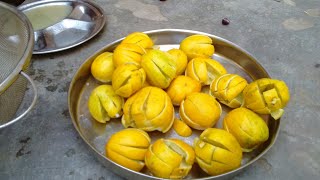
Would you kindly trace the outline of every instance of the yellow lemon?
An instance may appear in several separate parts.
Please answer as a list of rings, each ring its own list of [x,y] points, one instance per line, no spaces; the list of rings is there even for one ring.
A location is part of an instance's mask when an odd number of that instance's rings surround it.
[[[190,60],[197,57],[202,57],[207,58],[211,57],[214,53],[214,47],[212,44],[212,39],[209,37],[205,35],[192,35],[182,40],[180,44],[180,48],[183,52],[184,51],[188,58]]]
[[[104,52],[96,57],[92,63],[91,68],[91,72],[94,78],[102,82],[106,83],[111,81],[113,72],[114,72],[115,67],[113,63],[113,53],[108,52]]]
[[[241,148],[239,144],[233,135],[224,130],[220,129],[213,128],[209,128],[201,133],[200,137],[195,139],[193,147],[194,147],[197,162],[201,169],[210,175],[217,175],[222,174],[240,167],[242,158],[242,152]]]
[[[174,60],[175,60],[177,68],[176,75],[180,75],[184,73],[187,65],[188,64],[188,60],[187,57],[184,52],[178,49],[172,49],[167,52],[171,55],[172,55]]]
[[[193,128],[199,130],[203,130],[207,128],[213,127],[219,119],[222,112],[221,106],[220,105],[215,99],[215,98],[207,94],[203,93],[193,93],[189,95],[188,95],[185,100],[181,103],[179,110],[180,116],[183,121],[188,125]]]
[[[112,86],[114,89],[116,94],[117,94],[123,97],[127,98],[129,97],[143,87],[144,84],[146,79],[146,75],[144,70],[140,67],[134,64],[125,64],[116,68],[113,74],[112,79]]]
[[[219,76],[227,73],[227,72],[223,65],[221,64],[217,61],[212,59],[206,58],[193,58],[188,64],[185,73],[185,75],[190,77],[198,81],[203,85],[208,85]]]
[[[220,102],[232,108],[236,108],[241,106],[243,102],[243,97],[242,92],[243,90],[247,85],[248,84],[246,80],[240,76],[236,74],[225,74],[216,78],[210,85],[210,94],[217,98]]]
[[[122,44],[122,43],[116,47],[114,51],[113,60],[115,66],[117,67],[123,64],[131,63],[132,64],[140,65],[141,60],[142,56],[145,52],[145,49],[136,44]]]
[[[110,118],[117,118],[121,117],[122,113],[122,109],[124,101],[122,97],[117,95],[114,91],[111,85],[101,85],[97,87],[91,92],[89,99],[88,104],[89,111],[93,118],[99,122],[101,123],[105,123],[105,122],[110,120]]]
[[[128,128],[115,133],[110,138],[105,146],[106,156],[114,162],[132,170],[136,171],[140,171],[144,167],[145,163],[144,164],[145,155],[147,151],[151,141],[149,135],[145,132],[141,130],[132,128]]]
[[[149,86],[139,90],[139,91],[127,99],[124,106],[124,114],[122,117],[122,123],[124,127],[132,127],[141,129],[147,131],[153,131],[157,130],[164,133],[168,131],[171,127],[173,123],[174,119],[174,109],[170,99],[166,92],[161,89],[156,87]]]
[[[191,169],[195,159],[195,154],[193,148],[189,145],[182,141],[177,139],[158,139],[154,144],[150,145],[146,154],[145,159],[145,163],[147,167],[153,175],[161,178],[180,179],[188,175],[188,174]]]
[[[287,86],[284,81],[273,79],[267,78],[263,78],[254,81],[251,83],[243,90],[244,104],[243,106],[254,111],[259,114],[271,114],[275,120],[279,119],[282,115],[284,110],[283,109],[287,104],[290,98],[289,90]]]
[[[176,118],[175,119],[173,124],[173,128],[177,134],[183,137],[188,137],[192,135],[192,129],[186,124],[182,121]]]
[[[186,96],[194,92],[200,92],[201,90],[201,84],[197,81],[187,76],[183,76],[182,75],[178,76],[172,81],[170,85],[167,89],[167,93],[171,99],[173,104],[174,105],[179,106]]]
[[[142,56],[141,66],[142,66],[146,73],[148,82],[152,85],[161,88],[166,88],[170,85],[171,81],[175,78],[176,74],[176,64],[172,57],[167,53],[162,51],[153,49],[153,50],[148,51],[147,53]]]
[[[252,111],[248,109],[244,108],[238,108],[231,111],[226,115],[224,119],[223,124],[224,129],[234,135],[234,136],[237,140],[242,148],[243,152],[249,152],[253,150],[259,146],[259,145],[267,140],[269,136],[269,130],[267,125],[263,119],[258,115]]]
[[[150,37],[146,34],[141,32],[134,32],[125,37],[125,39],[120,43],[123,44],[135,44],[143,48],[144,49],[152,48],[154,44]]]

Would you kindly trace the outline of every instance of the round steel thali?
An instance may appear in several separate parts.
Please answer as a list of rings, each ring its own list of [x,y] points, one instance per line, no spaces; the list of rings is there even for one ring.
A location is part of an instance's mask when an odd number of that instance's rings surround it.
[[[56,52],[68,49],[79,45],[91,39],[101,31],[105,24],[106,18],[103,9],[93,1],[85,0],[46,0],[44,1],[37,1],[19,6],[18,9],[24,13],[28,18],[32,25],[34,30],[34,45],[33,54],[42,54]]]
[[[119,39],[97,51],[82,64],[75,74],[70,85],[68,97],[69,109],[74,126],[78,133],[93,152],[93,153],[107,168],[123,177],[130,179],[161,179],[151,175],[151,173],[145,168],[140,172],[133,171],[115,163],[105,157],[105,144],[112,134],[124,128],[121,123],[120,119],[113,119],[105,124],[97,123],[91,116],[88,109],[87,104],[90,93],[97,86],[101,84],[92,77],[90,70],[91,65],[96,56],[106,51],[113,52],[114,48],[124,39]],[[254,57],[237,45],[220,37],[202,32],[178,29],[162,29],[143,32],[149,35],[155,45],[159,46],[161,50],[165,51],[174,48],[178,48],[181,41],[188,36],[196,34],[203,34],[212,38],[215,52],[212,58],[220,62],[227,69],[228,73],[238,74],[245,78],[248,82],[261,78],[270,77],[265,70],[257,61]],[[211,176],[202,171],[195,162],[194,166],[186,179],[224,179],[232,177],[264,155],[273,145],[277,137],[279,130],[280,120],[275,121],[270,115],[264,115],[263,118],[266,122],[269,128],[269,139],[252,152],[243,154],[241,167],[227,173],[216,176]],[[180,139],[191,145],[194,138],[199,136],[202,131],[193,130],[192,136],[186,138],[178,136],[172,128],[168,132],[164,134],[160,132],[148,132],[153,142],[159,138],[175,138]],[[223,105],[223,112],[218,122],[214,127],[221,128],[223,118],[231,109]],[[205,87],[203,91],[207,90]]]

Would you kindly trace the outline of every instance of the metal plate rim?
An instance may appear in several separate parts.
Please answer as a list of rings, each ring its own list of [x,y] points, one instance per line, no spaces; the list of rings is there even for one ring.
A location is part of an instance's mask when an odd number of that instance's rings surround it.
[[[71,99],[71,94],[73,90],[73,84],[75,84],[77,74],[79,74],[80,70],[87,62],[98,54],[102,52],[106,49],[122,41],[126,37],[123,37],[112,42],[104,46],[95,52],[91,55],[80,65],[78,69],[75,73],[70,84],[68,92],[68,103],[69,113],[74,127],[82,139],[90,148],[90,150],[94,151],[96,156],[100,159],[106,160],[116,166],[129,172],[140,176],[144,178],[155,179],[164,179],[131,170],[116,163],[101,155],[87,140],[81,132],[78,126],[76,118],[73,115],[71,108],[72,104]],[[195,34],[203,34],[209,36],[209,37],[218,39],[227,43],[233,46],[244,53],[249,56],[254,60],[256,64],[260,66],[262,70],[264,70],[267,76],[270,78],[270,76],[267,72],[257,60],[255,57],[245,50],[238,45],[221,37],[207,33],[199,31],[182,29],[158,29],[154,30],[144,31],[144,33],[149,34],[164,32],[188,33]],[[279,124],[276,129],[274,136],[274,138],[266,148],[258,155],[250,161],[236,169],[220,175],[204,177],[202,178],[195,178],[201,180],[209,180],[223,178],[229,175],[234,175],[240,172],[252,164],[266,154],[274,144],[278,137],[280,129],[280,125],[281,119],[278,119]]]
[[[37,1],[30,3],[18,6],[18,9],[23,12],[24,11],[34,7],[42,5],[51,3],[64,2],[75,2],[85,4],[83,5],[88,4],[90,5],[100,12],[102,20],[102,23],[97,26],[98,27],[96,31],[89,36],[84,39],[78,41],[78,42],[71,45],[54,49],[41,51],[33,51],[33,54],[47,54],[61,51],[69,49],[75,47],[84,43],[88,41],[98,34],[103,28],[105,26],[106,22],[106,18],[104,10],[99,6],[96,2],[87,0],[45,0],[43,1]]]

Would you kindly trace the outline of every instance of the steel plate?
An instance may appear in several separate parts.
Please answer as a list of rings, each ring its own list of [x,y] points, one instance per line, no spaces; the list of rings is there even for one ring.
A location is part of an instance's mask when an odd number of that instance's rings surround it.
[[[38,1],[17,7],[26,15],[33,26],[35,43],[34,44],[33,54],[41,54],[55,52],[71,48],[81,44],[87,41],[96,35],[105,25],[105,16],[103,11],[97,4],[92,1],[82,0],[46,0],[42,1]]]
[[[159,179],[152,176],[148,170],[144,168],[141,173],[135,172],[117,164],[105,157],[105,145],[110,136],[123,128],[120,119],[113,119],[105,124],[98,123],[91,117],[87,107],[88,98],[93,88],[100,84],[99,82],[94,79],[90,73],[90,67],[95,57],[103,52],[108,51],[112,52],[116,46],[120,43],[122,38],[104,47],[96,52],[83,63],[74,76],[70,85],[68,97],[69,109],[74,126],[84,141],[98,158],[107,168],[123,177],[130,179]],[[168,50],[172,48],[178,48],[181,41],[188,36],[196,34],[204,34],[212,38],[215,51],[213,58],[217,60],[223,64],[229,73],[233,73],[241,75],[249,81],[269,76],[262,66],[247,52],[238,46],[222,38],[213,35],[200,32],[186,30],[172,29],[164,29],[144,32],[151,37],[156,45],[159,45],[161,50]],[[270,149],[277,137],[279,129],[280,120],[276,121],[269,116],[263,116],[269,128],[269,139],[257,149],[250,153],[244,153],[241,167],[233,171],[217,176],[210,176],[205,173],[195,164],[186,179],[224,179],[233,176],[258,159]],[[195,137],[199,136],[202,131],[193,130],[193,135],[187,138],[181,137],[176,134],[172,128],[170,131],[164,134],[157,132],[148,132],[153,141],[158,138],[162,137],[167,138],[176,138],[181,139],[191,145]],[[230,109],[222,104],[223,112],[219,121],[215,127],[221,128],[223,118]],[[209,88],[204,88],[205,92]]]

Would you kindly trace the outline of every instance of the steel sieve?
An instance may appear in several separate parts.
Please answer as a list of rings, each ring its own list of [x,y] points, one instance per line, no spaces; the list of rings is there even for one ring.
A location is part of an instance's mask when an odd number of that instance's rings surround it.
[[[22,12],[18,11],[15,7],[3,2],[0,2],[0,129],[16,122],[26,115],[34,106],[37,98],[37,91],[34,83],[30,77],[25,73],[30,63],[34,41],[33,29],[29,21]],[[23,99],[28,81],[30,82],[33,89],[34,98],[28,108],[19,115],[15,115]]]

